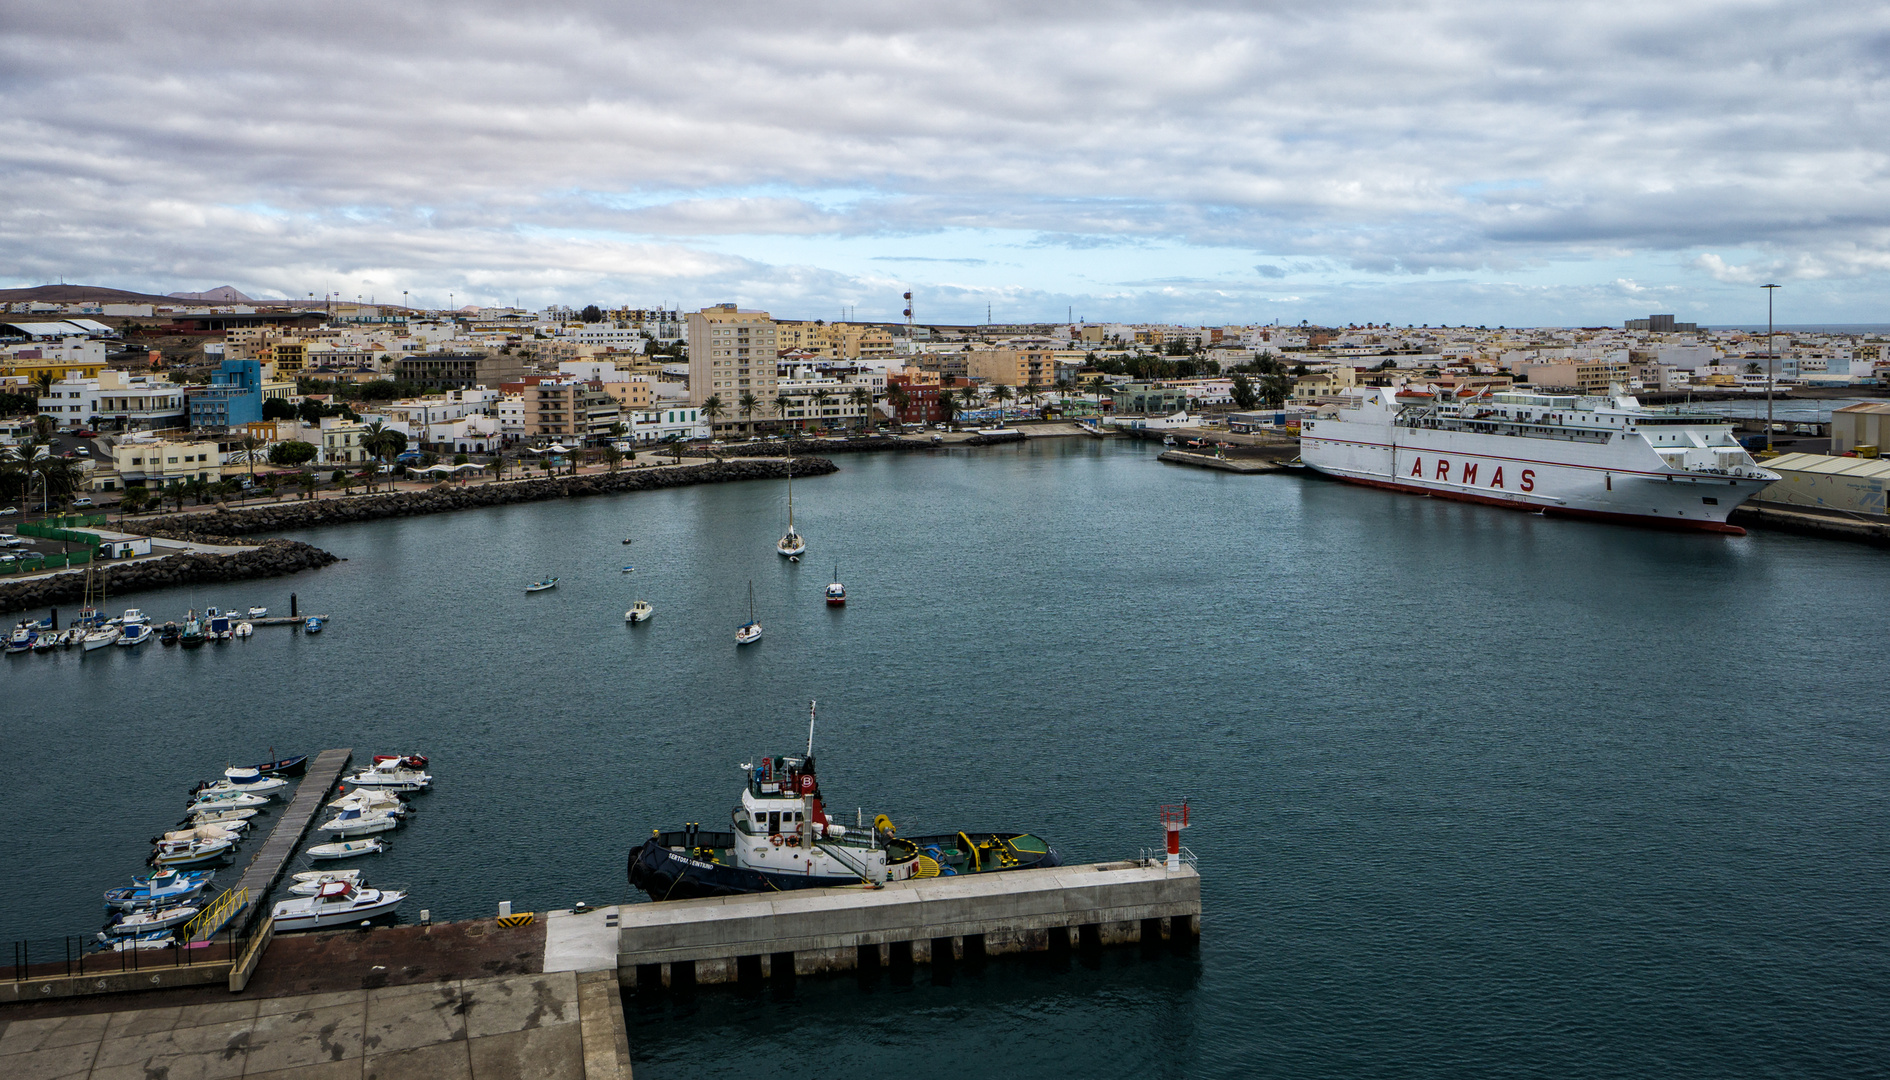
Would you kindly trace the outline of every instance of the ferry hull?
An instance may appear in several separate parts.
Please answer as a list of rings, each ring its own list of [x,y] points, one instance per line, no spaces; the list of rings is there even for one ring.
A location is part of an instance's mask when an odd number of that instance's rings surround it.
[[[1771,481],[1662,470],[1658,464],[1628,458],[1607,443],[1562,445],[1567,455],[1560,460],[1543,458],[1545,440],[1449,431],[1395,429],[1385,426],[1321,421],[1314,434],[1302,435],[1301,458],[1308,467],[1338,479],[1380,488],[1563,517],[1743,536],[1744,530],[1727,522],[1727,516]]]

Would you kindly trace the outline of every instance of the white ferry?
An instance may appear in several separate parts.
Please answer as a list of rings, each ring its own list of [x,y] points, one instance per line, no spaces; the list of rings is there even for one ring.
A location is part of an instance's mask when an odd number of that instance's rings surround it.
[[[1632,396],[1567,396],[1513,391],[1460,396],[1443,391],[1364,388],[1347,392],[1348,403],[1302,422],[1301,459],[1307,466],[1345,481],[1556,515],[1743,534],[1744,530],[1726,522],[1731,511],[1780,477],[1758,466],[1733,436],[1730,420],[1713,414],[1644,407]]]

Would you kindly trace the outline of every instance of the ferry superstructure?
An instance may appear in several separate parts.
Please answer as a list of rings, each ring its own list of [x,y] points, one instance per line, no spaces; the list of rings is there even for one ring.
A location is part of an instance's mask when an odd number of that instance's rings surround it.
[[[1642,406],[1632,395],[1582,396],[1509,391],[1458,397],[1448,392],[1364,388],[1347,392],[1348,402],[1303,422],[1300,457],[1307,466],[1345,481],[1548,514],[1738,534],[1745,531],[1727,522],[1728,514],[1780,476],[1759,466],[1733,436],[1729,419],[1708,413]]]

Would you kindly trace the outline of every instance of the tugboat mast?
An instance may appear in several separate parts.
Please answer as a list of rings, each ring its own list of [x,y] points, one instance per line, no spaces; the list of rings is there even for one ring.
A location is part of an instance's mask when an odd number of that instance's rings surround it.
[[[810,699],[810,710],[809,731],[806,756],[811,761],[813,756],[812,751],[815,720],[815,715],[817,703],[814,699]]]

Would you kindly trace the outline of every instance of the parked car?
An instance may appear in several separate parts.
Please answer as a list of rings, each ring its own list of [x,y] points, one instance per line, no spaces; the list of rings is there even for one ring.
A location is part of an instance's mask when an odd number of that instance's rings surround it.
[[[19,512],[17,507],[8,506],[10,507],[0,508],[0,516],[16,516]]]
[[[88,497],[81,497],[72,501],[71,506],[75,508],[82,508],[94,506],[94,500]]]
[[[82,438],[93,438],[97,437],[97,432],[93,430],[81,428],[71,432],[74,436]]]
[[[73,449],[76,454],[89,456],[90,452],[89,448],[85,446],[78,446]]]

